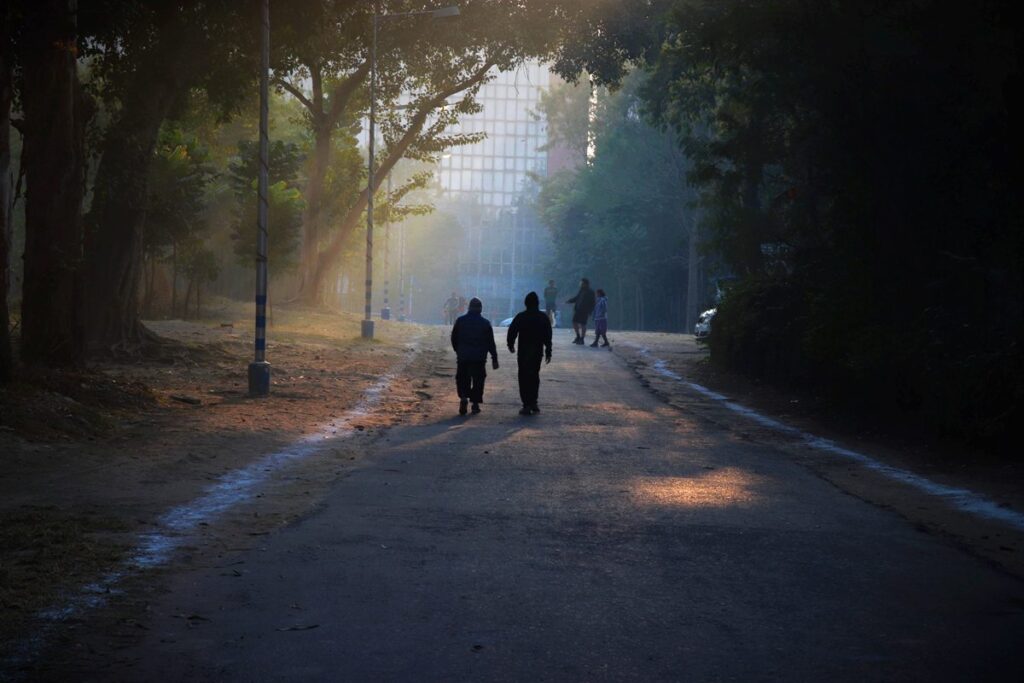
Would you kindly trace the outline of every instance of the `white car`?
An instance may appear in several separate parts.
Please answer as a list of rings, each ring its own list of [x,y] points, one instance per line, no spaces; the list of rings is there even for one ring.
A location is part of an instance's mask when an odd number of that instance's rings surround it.
[[[513,321],[513,317],[509,317],[501,321],[497,326],[502,327],[509,327]],[[560,312],[556,311],[554,328],[558,328],[560,325]]]
[[[717,308],[712,308],[701,313],[694,328],[694,334],[697,339],[705,339],[711,334],[712,321],[717,312]]]

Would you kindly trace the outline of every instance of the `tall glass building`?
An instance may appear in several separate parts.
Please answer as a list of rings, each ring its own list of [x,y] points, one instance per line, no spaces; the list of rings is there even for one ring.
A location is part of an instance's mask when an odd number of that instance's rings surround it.
[[[531,208],[537,187],[531,176],[546,176],[549,169],[549,151],[544,151],[548,140],[546,121],[535,119],[540,95],[553,77],[544,64],[528,63],[516,71],[499,73],[482,87],[478,100],[483,107],[481,112],[463,118],[453,132],[460,133],[486,132],[487,137],[479,143],[453,148],[440,162],[437,174],[445,208],[458,217],[463,234],[457,249],[458,281],[451,287],[466,297],[479,296],[496,322],[521,309],[523,296],[530,290],[542,291],[547,279],[543,269],[550,250],[550,237]]]

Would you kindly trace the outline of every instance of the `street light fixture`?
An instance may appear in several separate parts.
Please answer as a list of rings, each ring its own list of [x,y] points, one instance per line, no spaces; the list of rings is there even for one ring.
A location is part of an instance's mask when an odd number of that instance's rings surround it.
[[[375,147],[376,85],[377,75],[377,40],[379,25],[383,19],[416,16],[429,16],[435,19],[457,16],[461,13],[457,5],[430,10],[378,15],[375,2],[372,23],[371,65],[370,74],[370,106],[368,132],[368,189],[365,284],[364,319],[361,324],[361,336],[365,339],[372,339],[374,335],[374,323],[372,317],[373,232],[373,214]]]

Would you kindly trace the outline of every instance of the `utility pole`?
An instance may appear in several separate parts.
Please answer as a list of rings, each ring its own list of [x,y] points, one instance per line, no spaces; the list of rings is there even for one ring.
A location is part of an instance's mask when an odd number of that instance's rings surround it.
[[[249,365],[248,372],[249,394],[254,397],[267,397],[270,390],[270,365],[266,360],[266,318],[268,287],[268,208],[269,124],[269,15],[269,0],[261,0],[261,47],[259,85],[260,91],[258,199],[257,216],[257,234],[254,361]]]
[[[364,319],[361,324],[361,336],[365,339],[372,339],[374,335],[374,324],[372,317],[373,228],[374,192],[376,90],[376,80],[377,40],[379,19],[377,3],[375,1],[372,22],[372,35],[369,102],[370,103],[368,133],[368,153],[367,220],[366,241]]]
[[[407,314],[405,302],[406,290],[404,269],[405,264],[406,228],[404,220],[400,225],[399,242],[399,294],[400,298],[399,311],[399,320],[404,322],[407,318]]]
[[[375,170],[375,134],[378,32],[380,21],[389,18],[428,16],[435,19],[456,16],[460,14],[458,6],[452,6],[430,10],[403,12],[380,15],[377,1],[373,5],[370,75],[370,100],[368,134],[367,232],[366,237],[364,318],[361,324],[361,336],[365,339],[372,339],[374,335],[374,323],[372,317],[373,242],[373,226]]]
[[[383,320],[390,320],[391,316],[391,310],[389,304],[390,268],[391,267],[390,254],[390,240],[391,222],[390,218],[391,208],[392,178],[392,174],[389,170],[387,177],[387,203],[385,217],[385,235],[384,258],[385,281],[384,286],[384,302],[380,317]]]

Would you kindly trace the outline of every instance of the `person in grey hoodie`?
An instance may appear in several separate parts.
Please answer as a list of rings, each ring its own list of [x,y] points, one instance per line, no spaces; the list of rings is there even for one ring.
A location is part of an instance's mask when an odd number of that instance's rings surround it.
[[[486,376],[486,360],[489,353],[492,358],[492,368],[496,370],[499,366],[493,329],[491,323],[481,315],[483,303],[475,297],[470,300],[467,313],[461,316],[456,320],[451,333],[451,344],[457,355],[456,388],[460,400],[459,415],[467,415],[467,403],[472,402],[472,413],[480,413],[479,403],[483,402],[484,385]]]

